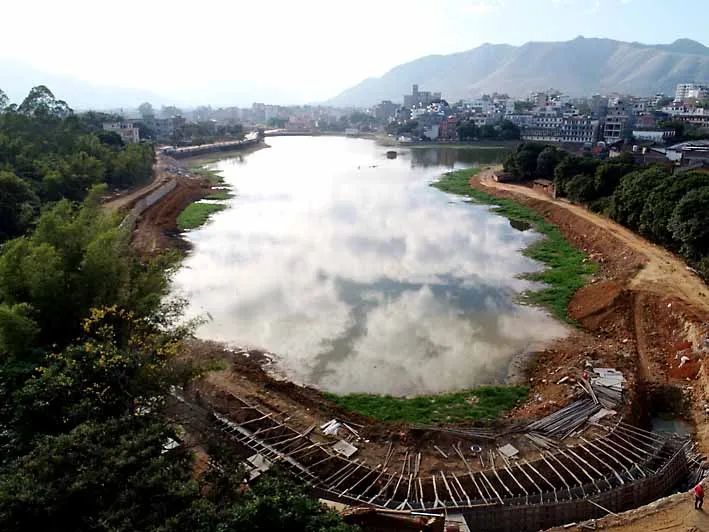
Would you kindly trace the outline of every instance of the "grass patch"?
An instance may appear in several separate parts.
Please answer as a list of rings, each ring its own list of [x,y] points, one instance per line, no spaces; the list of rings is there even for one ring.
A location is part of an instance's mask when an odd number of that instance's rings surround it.
[[[352,394],[341,396],[333,394],[325,394],[327,398],[343,408],[384,422],[406,422],[426,424],[486,420],[494,419],[517,405],[527,398],[528,390],[525,386],[482,386],[474,389],[457,392],[408,398],[362,394]]]
[[[215,213],[225,209],[226,205],[213,203],[197,202],[189,205],[181,212],[177,219],[177,228],[183,231],[196,228],[206,223],[210,216]]]
[[[494,206],[493,211],[512,220],[528,223],[533,229],[546,237],[534,243],[522,252],[527,256],[548,266],[543,271],[524,275],[523,278],[546,283],[545,288],[525,292],[522,297],[525,301],[543,306],[551,311],[555,317],[568,323],[574,323],[568,315],[568,305],[575,292],[585,284],[587,276],[593,274],[598,268],[597,264],[588,260],[585,254],[572,246],[555,226],[547,221],[534,210],[509,199],[499,198],[470,187],[469,180],[476,170],[467,169],[447,173],[437,182],[433,183],[434,187],[446,192],[468,196],[477,202]]]
[[[224,180],[221,174],[221,170],[216,170],[207,168],[201,165],[191,165],[189,168],[191,173],[207,178],[212,186],[218,185],[222,184]]]
[[[204,198],[206,199],[211,200],[227,200],[233,198],[235,195],[228,190],[224,189],[217,189]]]

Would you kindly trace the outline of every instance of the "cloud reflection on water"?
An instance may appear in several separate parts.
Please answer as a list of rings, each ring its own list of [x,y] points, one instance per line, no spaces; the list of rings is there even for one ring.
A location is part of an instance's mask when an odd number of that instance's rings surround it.
[[[240,163],[225,161],[218,164],[237,194],[229,209],[215,215],[211,223],[188,235],[195,247],[174,279],[174,289],[189,299],[191,314],[207,313],[214,318],[199,329],[199,336],[231,343],[261,347],[279,355],[278,369],[297,381],[339,392],[372,392],[405,395],[467,387],[501,380],[512,357],[532,344],[562,335],[565,329],[539,309],[513,304],[514,295],[530,285],[515,276],[539,267],[519,252],[537,236],[512,228],[506,219],[491,214],[484,206],[468,205],[427,185],[452,163],[450,153],[407,152],[394,161],[384,158],[384,149],[369,141],[324,137],[268,139],[273,148],[251,154]]]

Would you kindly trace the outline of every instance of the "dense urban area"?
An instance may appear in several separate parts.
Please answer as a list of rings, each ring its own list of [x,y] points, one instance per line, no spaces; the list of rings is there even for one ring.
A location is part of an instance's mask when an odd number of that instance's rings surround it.
[[[23,101],[14,103],[0,90],[0,529],[10,531],[45,530],[345,530],[376,527],[385,530],[466,530],[532,530],[576,521],[581,531],[631,508],[665,496],[704,474],[703,457],[709,450],[709,383],[704,359],[709,347],[709,246],[709,85],[687,81],[671,95],[637,96],[615,93],[574,99],[552,89],[521,99],[495,93],[457,102],[416,86],[398,102],[387,100],[368,108],[254,104],[249,108],[173,107],[75,111],[43,85],[35,87]],[[232,349],[193,338],[198,323],[182,319],[185,302],[168,297],[170,279],[187,249],[179,231],[201,225],[229,196],[218,176],[193,157],[259,149],[273,136],[332,135],[372,138],[393,158],[399,150],[430,146],[501,146],[509,151],[502,165],[453,171],[433,185],[444,191],[490,205],[513,222],[527,224],[545,237],[524,252],[548,268],[529,278],[547,284],[528,298],[568,325],[569,336],[537,351],[521,383],[419,398],[332,395],[274,378],[263,369],[264,351]],[[640,427],[652,415],[650,402],[691,424],[696,441],[660,437]]]

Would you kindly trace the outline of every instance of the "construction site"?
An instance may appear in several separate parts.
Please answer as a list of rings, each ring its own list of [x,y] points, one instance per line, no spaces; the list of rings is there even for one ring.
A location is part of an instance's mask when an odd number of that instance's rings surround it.
[[[202,451],[200,440],[215,433],[239,451],[247,466],[248,482],[275,466],[303,482],[320,498],[342,510],[348,521],[373,530],[536,530],[569,524],[566,529],[625,529],[633,520],[649,519],[642,529],[653,530],[652,521],[689,499],[687,494],[676,495],[674,501],[625,518],[620,513],[687,489],[704,477],[704,457],[709,451],[709,368],[705,367],[709,344],[709,289],[680,259],[609,220],[528,187],[494,182],[491,169],[471,178],[471,185],[497,196],[511,198],[534,209],[559,228],[566,239],[600,265],[598,271],[572,299],[567,312],[578,325],[567,337],[554,341],[531,356],[522,374],[529,391],[526,401],[494,421],[429,425],[378,421],[341,408],[316,389],[276,378],[268,371],[269,355],[261,350],[226,348],[219,344],[194,340],[182,357],[219,362],[220,367],[175,393],[171,412],[206,465],[220,466]],[[113,208],[132,213],[133,243],[147,256],[179,245],[176,217],[188,203],[209,193],[210,183],[167,156],[159,155],[157,181],[127,198],[113,199]],[[659,416],[681,421],[691,428],[687,435],[658,431],[652,423]],[[682,521],[689,531],[695,521]]]

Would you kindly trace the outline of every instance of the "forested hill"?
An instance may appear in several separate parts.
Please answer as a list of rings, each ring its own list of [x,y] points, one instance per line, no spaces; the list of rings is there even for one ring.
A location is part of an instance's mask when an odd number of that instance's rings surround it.
[[[393,68],[381,77],[367,79],[330,100],[329,104],[341,106],[369,106],[386,99],[400,102],[403,94],[409,94],[412,84],[419,84],[422,90],[440,91],[444,98],[454,101],[493,92],[506,93],[512,96],[525,96],[531,91],[554,88],[572,96],[587,96],[595,93],[622,92],[640,95],[652,95],[658,92],[673,94],[677,83],[692,81],[709,81],[709,48],[695,41],[682,39],[666,45],[649,45],[605,39],[580,37],[566,42],[529,42],[521,46],[501,44],[488,44],[460,53],[427,56]]]
[[[114,116],[91,112],[78,115],[63,101],[56,99],[48,88],[39,86],[32,89],[26,98],[19,104],[11,104],[4,92],[0,89],[0,241],[23,234],[34,222],[42,205],[63,199],[82,201],[94,185],[104,184],[113,188],[123,188],[148,180],[152,173],[153,147],[147,144],[124,145],[118,134],[102,131],[102,122],[118,119]]]

